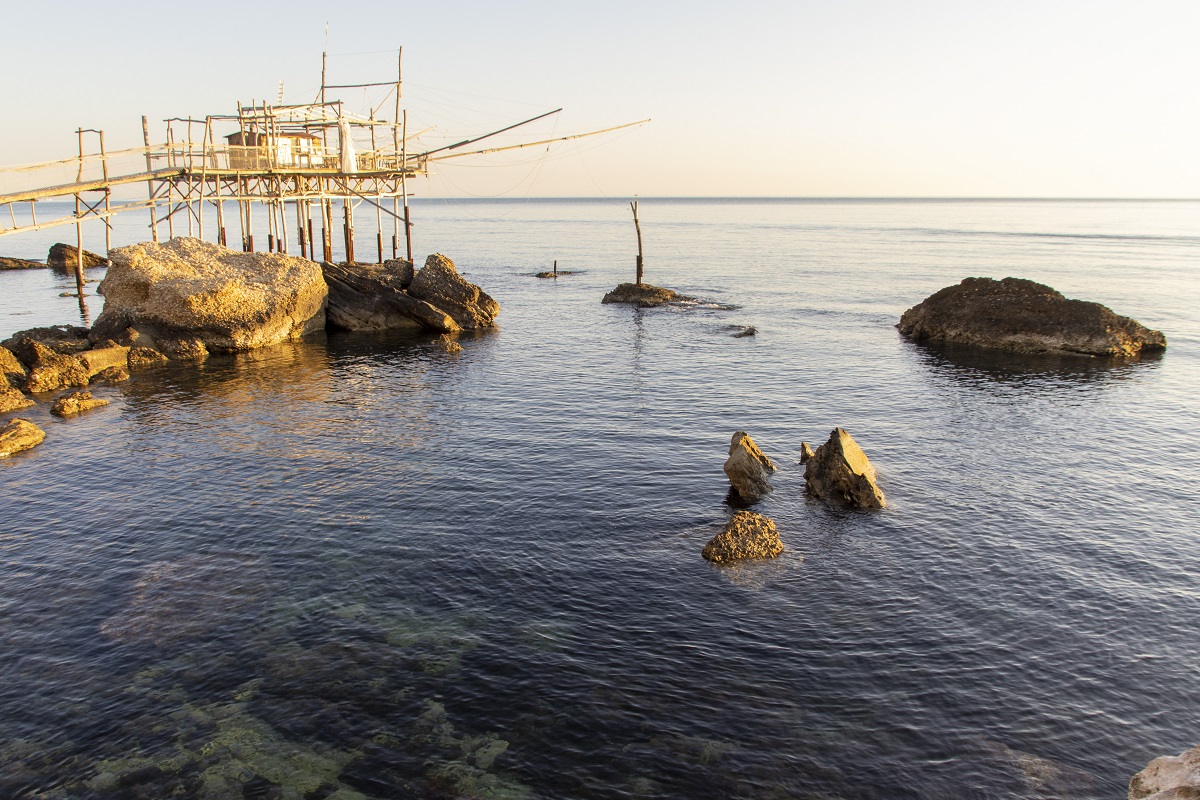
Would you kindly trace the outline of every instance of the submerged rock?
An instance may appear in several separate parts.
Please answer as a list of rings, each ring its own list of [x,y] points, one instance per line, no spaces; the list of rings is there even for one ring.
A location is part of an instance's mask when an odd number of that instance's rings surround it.
[[[848,432],[839,427],[833,430],[828,441],[819,447],[806,462],[805,479],[808,489],[816,496],[824,499],[838,501],[858,508],[881,509],[886,505],[883,493],[876,484],[876,473],[868,458]]]
[[[36,403],[21,391],[5,384],[0,384],[0,413],[4,413],[22,409],[34,406]]]
[[[63,243],[55,243],[49,250],[46,262],[48,266],[61,270],[71,270],[76,266],[79,250],[74,246]],[[108,259],[94,253],[84,250],[82,261],[84,268],[89,268],[103,266],[108,264]]]
[[[108,405],[110,401],[93,397],[90,391],[77,391],[58,398],[51,406],[50,413],[62,417],[73,415],[102,406]]]
[[[0,457],[6,457],[32,448],[42,443],[46,435],[37,425],[30,421],[22,418],[14,418],[0,429]]]
[[[412,280],[410,262],[397,260],[386,262],[382,265],[357,264],[353,265],[325,263],[320,266],[329,290],[327,313],[328,323],[331,327],[354,331],[375,331],[399,329],[429,330],[445,333],[462,329],[449,314],[425,301],[410,296],[403,290]],[[407,265],[407,276],[404,268],[395,264]]]
[[[602,297],[602,303],[609,304],[617,303],[634,305],[638,307],[654,307],[690,299],[671,290],[644,283],[622,283]]]
[[[743,510],[735,513],[723,530],[706,544],[702,551],[702,557],[716,563],[723,563],[750,558],[774,558],[784,550],[773,520],[755,512]]]
[[[1166,338],[1161,332],[1148,329],[1132,319],[1118,315],[1099,303],[1068,299],[1050,287],[1027,280],[1009,277],[999,281],[988,278],[966,278],[958,285],[945,288],[904,312],[897,327],[902,334],[917,341],[949,342],[1026,353],[1071,353],[1098,356],[1132,356],[1144,352],[1161,350],[1166,347]]]
[[[1153,760],[1130,780],[1128,791],[1128,800],[1188,800],[1192,798],[1200,798],[1200,745],[1183,752],[1176,756],[1162,756]]]
[[[743,431],[736,431],[732,438],[727,459],[723,468],[733,488],[740,497],[748,502],[756,502],[773,490],[769,482],[769,476],[776,471],[775,465],[758,447],[749,435]]]
[[[436,253],[428,256],[423,268],[416,274],[407,292],[413,297],[425,301],[448,314],[462,328],[468,330],[492,326],[500,311],[500,305],[479,287],[465,280],[458,274],[454,264],[448,257]]]
[[[281,254],[236,252],[195,238],[178,238],[162,244],[146,243],[113,249],[111,266],[100,288],[107,301],[91,332],[92,341],[128,338],[127,327],[137,330],[139,344],[153,343],[160,349],[193,358],[201,353],[243,351],[297,338],[324,328],[327,290],[320,266],[306,259]]]

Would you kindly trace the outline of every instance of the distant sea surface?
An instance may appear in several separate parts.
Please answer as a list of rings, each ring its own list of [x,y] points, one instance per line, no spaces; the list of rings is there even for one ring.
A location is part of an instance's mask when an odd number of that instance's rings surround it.
[[[696,305],[648,310],[599,303],[608,288],[633,278],[636,239],[625,200],[418,201],[413,205],[417,259],[439,250],[502,304],[498,328],[449,353],[431,336],[330,334],[237,356],[143,370],[125,384],[94,390],[112,405],[69,420],[49,416],[46,403],[22,413],[47,430],[44,445],[0,463],[0,796],[8,798],[748,798],[870,799],[1117,798],[1149,759],[1200,744],[1200,202],[666,199],[640,201],[647,280],[701,299]],[[1070,297],[1097,301],[1167,334],[1166,354],[1134,362],[1013,356],[913,345],[893,328],[904,310],[962,277],[1010,275],[1047,283]],[[780,466],[773,493],[755,508],[776,520],[786,551],[773,561],[714,567],[699,552],[732,514],[721,464],[736,430],[746,430]],[[875,464],[889,507],[874,514],[842,510],[805,498],[800,443],[821,444],[836,425],[849,430]],[[70,278],[39,270],[0,273],[0,339],[28,326],[81,321]],[[75,241],[71,227],[0,239],[0,255],[42,258],[54,240]],[[117,244],[147,239],[145,218],[117,217]],[[374,218],[359,221],[358,257],[375,254]],[[103,249],[102,233],[89,227],[85,247]],[[571,276],[536,279],[555,262]]]

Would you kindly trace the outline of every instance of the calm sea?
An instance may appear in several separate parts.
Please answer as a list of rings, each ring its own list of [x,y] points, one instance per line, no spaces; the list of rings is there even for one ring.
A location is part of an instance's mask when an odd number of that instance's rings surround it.
[[[43,446],[0,463],[0,796],[18,798],[843,798],[1124,798],[1124,783],[1152,757],[1200,744],[1200,279],[1200,202],[641,200],[648,280],[703,299],[700,305],[644,311],[600,304],[604,291],[632,277],[637,243],[625,201],[424,201],[414,204],[416,251],[444,253],[503,305],[499,328],[448,354],[430,337],[334,334],[247,354],[137,372],[127,384],[96,390],[112,404],[70,421],[49,417],[45,403],[23,414],[47,430]],[[893,328],[903,310],[968,275],[1041,280],[1070,296],[1098,301],[1168,335],[1166,355],[1130,364],[1073,358],[1020,359],[909,344]],[[774,561],[716,568],[699,551],[730,515],[722,464],[734,431],[746,429],[779,465],[774,492],[756,508],[776,520],[786,551]],[[878,514],[837,510],[804,497],[800,442],[822,443],[836,425],[848,429],[875,463],[890,506]],[[33,325],[79,321],[70,279],[37,271],[0,274],[0,337]],[[41,257],[65,229],[0,240],[3,255]],[[148,238],[138,216],[118,219],[118,244]],[[359,255],[374,252],[374,231],[360,221]],[[554,261],[574,275],[539,281]]]

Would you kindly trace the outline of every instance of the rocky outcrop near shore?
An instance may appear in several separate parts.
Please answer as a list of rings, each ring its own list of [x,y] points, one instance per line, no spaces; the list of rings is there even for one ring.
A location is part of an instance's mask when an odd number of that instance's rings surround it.
[[[107,301],[90,334],[93,342],[130,336],[128,329],[134,329],[139,346],[152,345],[173,358],[198,358],[210,352],[234,352],[248,350],[297,338],[324,328],[327,287],[318,264],[303,258],[267,253],[241,253],[194,238],[178,238],[162,244],[144,243],[112,250],[112,263],[99,289]]]
[[[0,457],[7,457],[37,446],[44,440],[45,434],[38,426],[28,420],[16,417],[0,428]]]
[[[26,259],[7,257],[0,257],[0,271],[9,270],[43,269],[49,266],[44,263]]]
[[[397,260],[378,265],[325,263],[320,266],[329,290],[327,320],[330,327],[353,331],[416,330],[424,329],[442,333],[460,331],[461,327],[449,314],[429,303],[409,295],[404,289],[413,281],[411,262]]]
[[[1200,745],[1183,752],[1176,756],[1163,756],[1153,760],[1130,780],[1128,791],[1128,800],[1188,800],[1200,797]]]
[[[57,243],[50,247],[45,265],[62,271],[75,269],[78,258],[79,250],[74,246],[63,243]],[[85,250],[84,249],[82,261],[84,268],[90,268],[104,266],[109,263],[107,258]]]
[[[733,489],[742,500],[750,503],[757,502],[773,490],[768,477],[776,471],[776,466],[759,448],[750,436],[745,431],[737,431],[732,437],[727,459],[723,467]]]
[[[828,441],[816,449],[805,461],[805,479],[808,490],[817,497],[864,509],[883,509],[886,505],[884,494],[877,485],[875,469],[865,454],[848,432],[839,427],[832,431]]]
[[[654,307],[676,302],[692,299],[679,294],[672,290],[643,283],[622,283],[603,296],[602,303],[607,304],[631,304],[641,308]]]
[[[436,253],[427,257],[424,267],[416,273],[407,291],[411,297],[424,301],[449,315],[460,328],[467,330],[491,327],[500,312],[500,305],[479,287],[463,279],[458,273],[453,262],[446,256]]]
[[[973,277],[941,290],[904,312],[897,327],[903,335],[917,341],[945,342],[1024,353],[1065,353],[1095,356],[1134,356],[1143,352],[1160,351],[1166,347],[1166,338],[1161,332],[1148,329],[1132,319],[1118,315],[1099,303],[1068,299],[1050,287],[1028,280],[1009,277],[1001,280]]]
[[[715,563],[723,563],[752,558],[773,558],[779,555],[784,549],[775,525],[771,519],[755,512],[743,510],[735,513],[723,530],[707,543],[702,550],[702,557]]]

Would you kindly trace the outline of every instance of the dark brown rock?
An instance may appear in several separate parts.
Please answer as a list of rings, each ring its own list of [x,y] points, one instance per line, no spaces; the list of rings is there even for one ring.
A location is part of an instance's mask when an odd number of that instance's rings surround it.
[[[617,303],[634,305],[638,307],[654,307],[690,299],[677,293],[672,290],[647,284],[622,283],[602,297],[602,303],[609,304]]]
[[[758,513],[743,510],[735,513],[723,530],[705,545],[701,555],[708,560],[717,563],[725,563],[750,558],[773,558],[779,555],[784,549],[773,521]]]
[[[425,301],[447,314],[463,329],[468,330],[493,326],[495,319],[500,312],[500,305],[479,287],[463,279],[458,273],[453,262],[446,256],[436,253],[427,257],[424,267],[417,273],[408,289],[408,294],[415,298]]]
[[[89,339],[89,328],[67,325],[39,327],[19,331],[0,344],[9,350],[28,367],[36,357],[32,350],[20,343],[26,339],[33,340],[56,352],[64,354],[77,354],[93,347]]]
[[[18,389],[4,384],[0,384],[0,413],[5,413],[31,407],[37,404],[34,401]]]
[[[109,401],[104,399],[94,398],[90,391],[77,391],[57,398],[51,407],[50,413],[62,417],[74,415],[95,408],[108,405]]]
[[[324,263],[321,271],[329,288],[327,311],[328,325],[339,329],[362,331],[367,330],[424,329],[445,333],[462,329],[450,315],[428,303],[408,295],[403,288],[403,274],[387,266],[391,261],[382,265],[357,264],[353,265]]]
[[[756,502],[773,490],[768,478],[776,471],[775,465],[758,447],[751,437],[743,431],[737,431],[732,437],[727,459],[723,468],[734,490],[740,498],[748,502]]]
[[[0,257],[0,270],[45,269],[47,264],[40,262],[25,259],[6,257]]]
[[[904,313],[897,327],[902,334],[917,341],[948,342],[1026,353],[1071,353],[1098,356],[1133,356],[1142,352],[1161,350],[1166,347],[1166,338],[1161,332],[1148,329],[1128,317],[1119,316],[1099,303],[1068,299],[1050,287],[1027,280],[1009,277],[999,281],[988,278],[967,278],[957,285],[942,289]]]
[[[876,473],[868,458],[847,431],[835,427],[826,443],[820,446],[806,462],[805,479],[808,489],[817,497],[842,503],[859,508],[880,509],[886,506],[884,495],[876,484]]]
[[[56,243],[49,250],[46,263],[50,267],[61,270],[73,270],[77,262],[78,251],[76,247],[65,243]],[[90,268],[108,265],[107,259],[94,253],[83,250],[83,268]]]
[[[30,352],[35,356],[29,364],[30,370],[23,388],[25,392],[36,393],[52,391],[64,388],[84,386],[88,384],[90,375],[78,357],[59,353],[31,339],[24,339],[17,344],[21,350]]]
[[[45,439],[45,433],[36,425],[27,419],[16,418],[11,420],[0,429],[0,457],[6,457],[32,448],[40,444]]]

